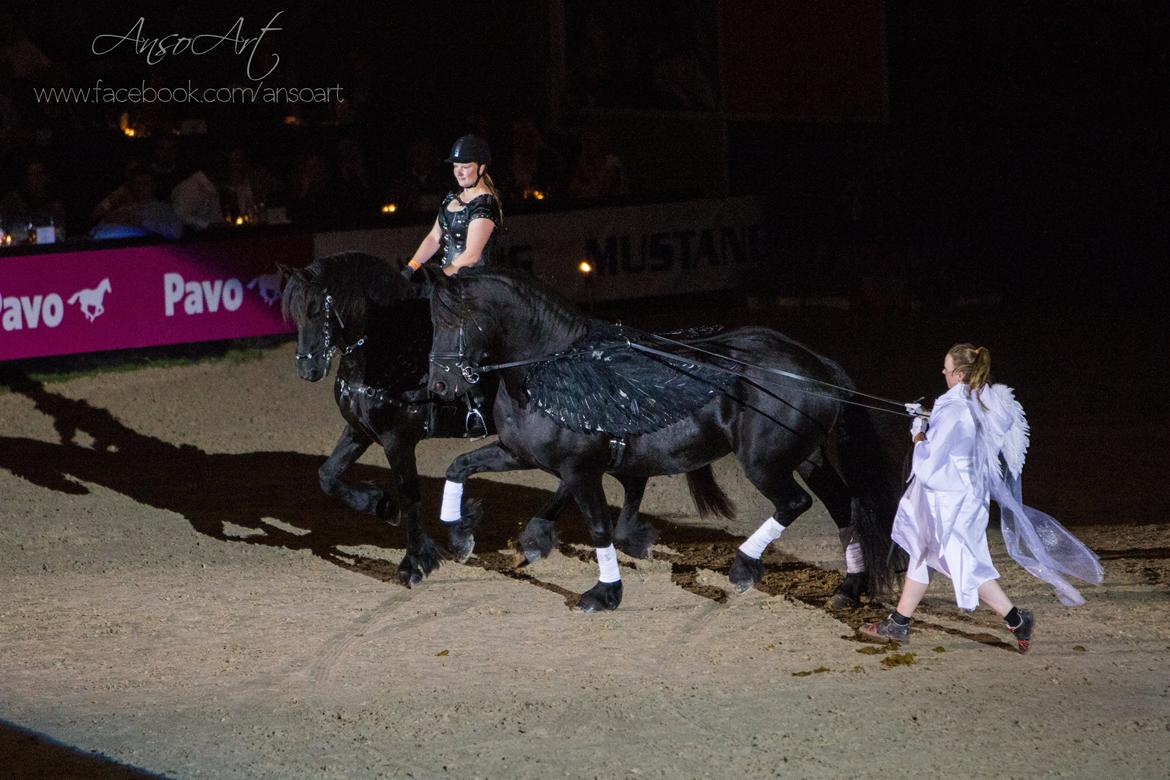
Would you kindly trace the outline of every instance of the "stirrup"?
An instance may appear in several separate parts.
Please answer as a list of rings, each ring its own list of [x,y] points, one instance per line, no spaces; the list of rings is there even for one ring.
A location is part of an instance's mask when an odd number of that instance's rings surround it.
[[[464,437],[470,440],[475,441],[485,438],[489,435],[485,419],[479,409],[472,407],[467,413],[465,419],[465,432]]]

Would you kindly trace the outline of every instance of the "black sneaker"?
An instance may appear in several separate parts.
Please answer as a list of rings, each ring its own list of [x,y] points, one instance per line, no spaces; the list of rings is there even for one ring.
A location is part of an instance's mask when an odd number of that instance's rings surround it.
[[[1008,628],[1016,637],[1019,653],[1026,653],[1030,648],[1030,643],[1035,627],[1035,620],[1033,614],[1028,610],[1020,609],[1018,610],[1021,620],[1020,624],[1014,628],[1008,626]]]
[[[868,638],[883,641],[892,641],[902,644],[909,643],[910,626],[896,623],[891,615],[878,623],[865,623],[858,629],[858,633]]]

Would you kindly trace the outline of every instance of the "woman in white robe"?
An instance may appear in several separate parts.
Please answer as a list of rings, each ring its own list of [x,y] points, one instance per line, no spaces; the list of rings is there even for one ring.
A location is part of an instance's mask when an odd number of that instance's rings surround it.
[[[928,588],[930,568],[945,574],[952,582],[957,606],[973,611],[981,600],[1005,619],[1006,626],[1015,635],[1020,653],[1028,650],[1036,621],[1030,611],[1016,608],[997,582],[999,575],[991,559],[987,543],[988,501],[994,497],[1002,511],[1002,530],[1011,556],[1031,573],[1053,585],[1061,602],[1070,605],[1084,603],[1078,592],[1061,576],[1068,573],[1099,585],[1104,575],[1096,556],[1049,516],[1021,504],[1018,482],[1027,446],[1028,426],[1010,388],[990,384],[990,355],[986,349],[960,343],[945,355],[943,373],[949,390],[935,401],[926,431],[916,421],[911,481],[897,508],[892,538],[909,556],[908,570],[896,611],[879,623],[865,623],[859,630],[865,637],[908,642],[911,616]]]

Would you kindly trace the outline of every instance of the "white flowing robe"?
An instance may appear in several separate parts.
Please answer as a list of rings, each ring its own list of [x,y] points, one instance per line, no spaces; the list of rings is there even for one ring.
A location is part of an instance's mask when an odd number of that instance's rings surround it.
[[[997,384],[985,388],[979,398],[972,397],[962,382],[936,400],[925,440],[915,446],[911,481],[898,506],[892,537],[909,554],[911,576],[922,581],[923,566],[938,570],[952,579],[958,607],[976,609],[980,584],[999,576],[991,561],[986,536],[989,500],[994,498],[1001,508],[1001,528],[1009,556],[1033,575],[1050,584],[1061,603],[1070,606],[1084,603],[1083,597],[1064,577],[1072,576],[1097,585],[1103,581],[1103,569],[1096,555],[1049,515],[1022,504],[1020,480],[1027,443],[1028,425],[1009,387]]]
[[[892,534],[893,540],[908,553],[911,573],[925,565],[942,573],[952,580],[957,604],[964,609],[975,609],[978,604],[978,588],[984,582],[999,576],[991,560],[987,539],[989,490],[978,487],[977,460],[978,430],[966,397],[966,385],[959,383],[935,401],[925,440],[915,445],[911,481],[898,506]]]

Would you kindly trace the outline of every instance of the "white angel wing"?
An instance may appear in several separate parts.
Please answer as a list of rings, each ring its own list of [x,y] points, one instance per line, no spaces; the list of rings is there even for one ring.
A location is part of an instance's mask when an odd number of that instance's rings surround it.
[[[995,394],[998,400],[1011,415],[1012,421],[1004,436],[1001,452],[1008,469],[1012,476],[1018,479],[1022,472],[1029,443],[1030,428],[1021,405],[1015,398],[1013,389],[1003,384],[994,384],[986,389]]]

